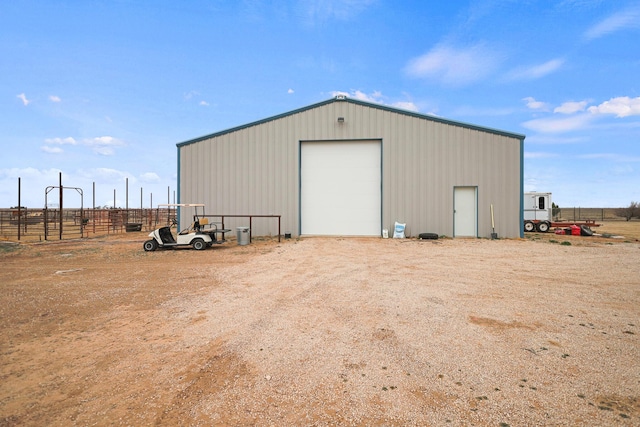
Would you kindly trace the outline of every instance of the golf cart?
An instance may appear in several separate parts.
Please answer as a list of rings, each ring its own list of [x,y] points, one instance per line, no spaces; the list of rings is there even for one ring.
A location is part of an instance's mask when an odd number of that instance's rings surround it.
[[[218,229],[216,223],[209,223],[208,218],[204,217],[204,204],[162,204],[157,207],[193,207],[195,211],[193,218],[193,222],[186,228],[174,235],[172,228],[177,225],[177,220],[174,218],[171,225],[162,227],[155,230],[148,236],[152,238],[144,242],[143,247],[145,251],[154,251],[159,248],[171,248],[191,246],[196,250],[203,250],[211,246],[215,243],[220,244],[225,242],[224,233],[231,231],[227,229]],[[200,214],[198,208],[202,208]],[[221,239],[218,239],[218,235],[221,235]]]

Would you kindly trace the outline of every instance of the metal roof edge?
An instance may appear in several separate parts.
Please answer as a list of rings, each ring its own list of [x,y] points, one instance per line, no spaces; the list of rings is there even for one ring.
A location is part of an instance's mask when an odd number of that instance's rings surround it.
[[[475,130],[487,132],[515,138],[518,139],[523,140],[527,137],[522,134],[501,130],[454,120],[448,119],[433,115],[420,113],[395,107],[349,98],[344,98],[349,102],[396,113],[423,119],[432,120],[440,123],[453,125]]]
[[[462,122],[443,118],[436,116],[397,108],[371,102],[353,99],[343,95],[339,95],[335,97],[287,112],[249,123],[199,137],[175,144],[179,147],[188,145],[258,125],[299,113],[335,102],[346,102],[401,114],[417,118],[435,121],[441,123],[500,135],[515,138],[524,141],[525,135]]]
[[[178,147],[180,147],[216,137],[265,123],[308,110],[322,106],[336,101],[336,97],[323,101],[287,112],[249,123],[224,130],[185,141],[177,144]]]

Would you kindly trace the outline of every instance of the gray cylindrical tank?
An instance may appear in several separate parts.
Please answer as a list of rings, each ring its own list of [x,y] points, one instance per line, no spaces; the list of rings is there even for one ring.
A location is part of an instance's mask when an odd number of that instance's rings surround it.
[[[236,228],[237,234],[237,239],[238,245],[248,245],[250,242],[250,236],[249,227],[238,227]]]

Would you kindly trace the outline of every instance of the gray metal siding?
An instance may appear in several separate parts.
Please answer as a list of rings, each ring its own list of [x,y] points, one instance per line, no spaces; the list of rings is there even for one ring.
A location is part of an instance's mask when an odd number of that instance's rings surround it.
[[[521,161],[521,137],[470,126],[461,126],[443,120],[403,113],[386,108],[336,100],[286,115],[189,143],[179,144],[179,193],[181,202],[206,203],[208,214],[282,214],[282,230],[297,234],[299,230],[299,157],[300,141],[370,139],[382,140],[382,205],[383,227],[391,230],[395,220],[407,223],[408,233],[414,236],[421,232],[433,232],[451,236],[453,232],[453,186],[478,186],[478,237],[489,237],[491,232],[490,203],[494,205],[497,232],[500,237],[520,237]],[[275,235],[277,230],[275,221],[253,220],[254,235]],[[227,226],[249,225],[246,220],[227,221]],[[337,117],[344,117],[344,124],[337,123]]]

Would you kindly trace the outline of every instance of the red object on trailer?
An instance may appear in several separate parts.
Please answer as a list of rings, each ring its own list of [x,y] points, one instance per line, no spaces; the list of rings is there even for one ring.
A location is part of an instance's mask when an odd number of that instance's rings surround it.
[[[581,227],[574,224],[570,226],[571,231],[571,235],[576,236],[580,236],[581,234]]]

